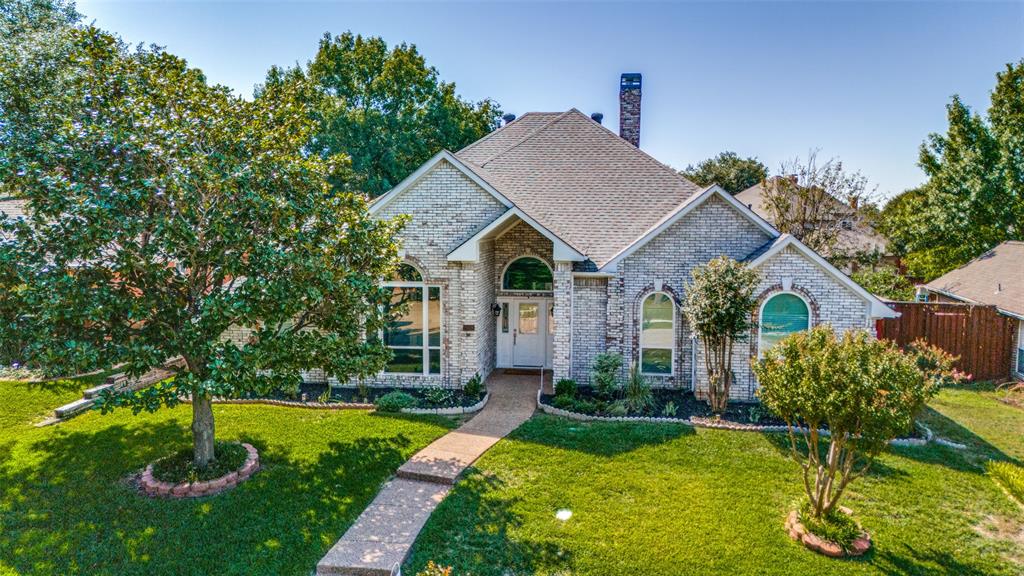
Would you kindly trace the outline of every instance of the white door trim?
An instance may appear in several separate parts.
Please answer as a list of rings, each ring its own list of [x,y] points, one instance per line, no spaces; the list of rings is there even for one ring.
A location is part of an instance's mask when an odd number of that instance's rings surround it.
[[[544,362],[542,367],[551,369],[553,361],[553,352],[552,307],[554,303],[554,298],[550,296],[532,296],[528,297],[501,297],[497,299],[497,304],[503,309],[501,315],[495,319],[496,357],[496,368],[512,368],[521,367],[540,368],[536,365],[516,364],[515,346],[518,340],[518,317],[519,303],[535,303],[539,305],[538,331],[542,337],[542,343]],[[507,332],[503,331],[507,320]],[[509,318],[504,318],[507,312]]]

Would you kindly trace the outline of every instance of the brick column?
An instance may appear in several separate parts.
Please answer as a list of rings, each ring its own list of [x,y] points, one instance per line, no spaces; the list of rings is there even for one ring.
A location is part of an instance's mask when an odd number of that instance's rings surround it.
[[[559,261],[555,263],[554,276],[554,312],[555,330],[553,346],[553,373],[554,381],[564,378],[569,378],[571,371],[571,322],[573,282],[572,275],[572,263],[567,261]]]

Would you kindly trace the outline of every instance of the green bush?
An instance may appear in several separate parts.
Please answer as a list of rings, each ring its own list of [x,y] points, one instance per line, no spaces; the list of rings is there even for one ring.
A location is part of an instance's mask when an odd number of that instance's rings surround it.
[[[805,503],[800,510],[800,521],[808,531],[822,539],[836,543],[845,551],[849,550],[854,540],[859,537],[862,531],[856,522],[850,516],[837,510],[828,511],[819,518],[815,518],[813,511],[809,504]]]
[[[1024,505],[1024,467],[1018,466],[1006,461],[989,461],[986,466],[989,475],[999,483],[1019,501]]]
[[[597,394],[603,398],[608,399],[612,398],[616,393],[620,387],[619,376],[623,361],[622,356],[616,353],[602,353],[595,357],[592,373],[592,379]]]
[[[576,381],[572,379],[561,379],[554,385],[554,391],[556,396],[565,396],[573,399],[576,395],[578,390],[578,386]]]
[[[479,373],[477,373],[464,385],[463,391],[466,396],[472,398],[478,398],[482,395],[483,389],[482,381]]]
[[[452,405],[454,402],[454,391],[448,388],[436,387],[428,387],[423,389],[424,399],[431,405],[437,407],[443,407]]]
[[[648,380],[642,375],[638,364],[634,364],[632,367],[624,389],[624,400],[627,411],[643,414],[647,412],[654,404],[654,400]]]
[[[582,414],[591,415],[596,414],[599,410],[598,403],[592,400],[586,399],[575,399],[573,406],[572,411]]]
[[[622,400],[618,400],[609,404],[607,410],[609,416],[618,417],[622,417],[628,415],[629,411],[626,402]]]
[[[675,417],[678,411],[678,408],[674,401],[669,400],[663,407],[662,411],[662,415],[666,417]]]
[[[575,411],[576,400],[574,398],[567,396],[555,396],[551,401],[551,405],[562,410]]]
[[[393,391],[382,396],[376,400],[375,404],[378,411],[385,412],[399,412],[403,409],[416,406],[417,401],[414,397],[407,393],[399,391]]]

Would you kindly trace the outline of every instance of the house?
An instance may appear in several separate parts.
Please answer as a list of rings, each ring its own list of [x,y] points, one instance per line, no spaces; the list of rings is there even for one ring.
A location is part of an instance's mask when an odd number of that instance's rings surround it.
[[[1024,241],[1006,241],[959,268],[951,271],[921,287],[932,301],[961,302],[994,306],[1000,314],[1016,322],[1012,346],[1006,353],[1010,355],[1010,364],[1012,375],[1019,379],[1024,379]]]
[[[757,290],[759,327],[735,355],[734,399],[752,400],[756,386],[749,361],[787,333],[827,322],[839,329],[873,328],[875,318],[895,316],[894,312],[801,242],[779,232],[755,212],[718,186],[700,188],[640,149],[641,75],[623,74],[620,86],[620,127],[618,135],[576,109],[554,113],[527,113],[458,152],[441,151],[371,206],[374,217],[412,216],[402,235],[404,265],[388,285],[394,292],[394,301],[408,303],[407,312],[382,335],[395,357],[374,385],[459,387],[476,374],[486,377],[494,368],[529,368],[553,371],[554,379],[571,378],[586,384],[595,356],[603,352],[621,352],[627,366],[637,363],[654,385],[685,387],[701,395],[707,389],[700,349],[679,309],[694,267],[724,254],[757,269],[763,278]]]
[[[835,235],[833,244],[821,254],[837,265],[846,272],[855,272],[863,262],[875,262],[899,267],[899,260],[889,249],[889,242],[856,212],[857,210],[831,195],[823,192],[821,198],[823,204],[827,203],[829,212],[835,216],[835,221],[831,223]],[[735,198],[760,216],[775,225],[774,218],[768,207],[768,196],[766,186],[770,189],[780,177],[774,177],[766,182],[756,184],[736,194]],[[784,194],[790,188],[779,188]]]

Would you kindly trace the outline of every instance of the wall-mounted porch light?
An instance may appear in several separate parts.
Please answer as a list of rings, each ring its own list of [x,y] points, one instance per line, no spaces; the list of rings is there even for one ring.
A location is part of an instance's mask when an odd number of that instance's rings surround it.
[[[502,308],[498,303],[494,303],[491,308],[493,316],[496,318],[500,317],[502,312]]]

